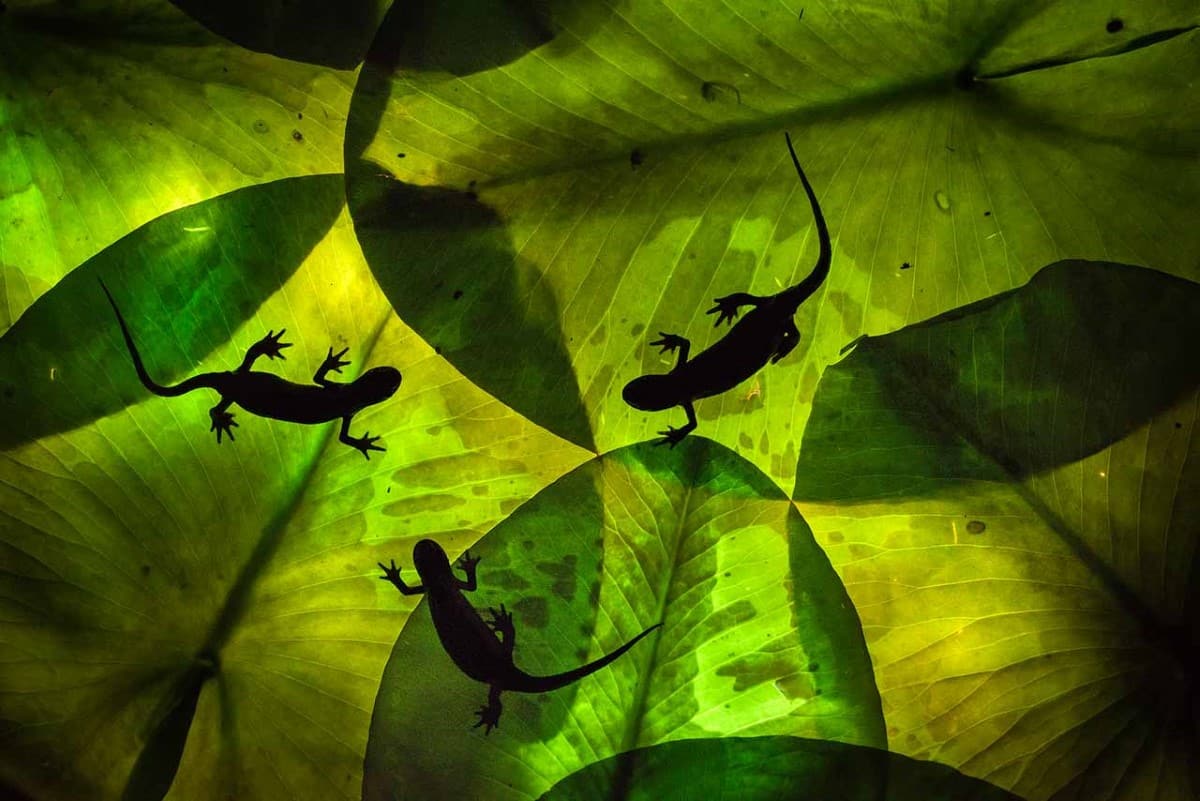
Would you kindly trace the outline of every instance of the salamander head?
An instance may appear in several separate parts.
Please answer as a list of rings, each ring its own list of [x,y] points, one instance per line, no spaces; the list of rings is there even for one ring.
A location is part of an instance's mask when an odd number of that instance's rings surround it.
[[[422,539],[414,546],[413,559],[414,566],[423,580],[430,576],[442,576],[450,573],[450,564],[446,553],[438,543],[429,539]]]
[[[645,411],[661,411],[680,404],[679,385],[678,378],[668,375],[652,374],[638,377],[629,382],[623,389],[622,396],[626,403],[637,409]]]
[[[400,371],[393,367],[387,366],[382,366],[369,369],[358,377],[353,383],[355,387],[370,399],[370,403],[378,403],[392,396],[397,390],[401,383],[402,377]]]

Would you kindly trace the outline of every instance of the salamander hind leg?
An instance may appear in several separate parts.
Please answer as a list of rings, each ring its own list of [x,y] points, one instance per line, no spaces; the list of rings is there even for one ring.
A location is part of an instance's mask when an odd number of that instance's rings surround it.
[[[215,431],[217,435],[217,443],[221,442],[222,433],[227,434],[231,442],[235,440],[232,427],[239,427],[234,420],[234,415],[227,410],[233,401],[223,399],[220,403],[213,407],[209,411],[211,423],[210,432]]]
[[[501,690],[495,685],[490,685],[488,702],[477,710],[476,714],[480,720],[474,724],[474,728],[485,727],[485,735],[489,734],[492,729],[498,727],[502,709],[500,698]]]
[[[662,438],[655,441],[654,445],[668,445],[673,448],[698,426],[693,404],[689,401],[682,405],[687,415],[688,421],[686,425],[682,427],[669,426],[666,430],[657,432]]]
[[[369,431],[364,433],[363,437],[351,437],[349,434],[350,416],[342,417],[342,424],[339,439],[341,442],[357,449],[369,460],[369,451],[387,451],[382,447],[374,444],[381,436],[370,436]]]
[[[488,608],[492,619],[486,623],[499,637],[506,653],[511,659],[515,648],[515,628],[512,615],[502,603],[498,610],[494,608]]]

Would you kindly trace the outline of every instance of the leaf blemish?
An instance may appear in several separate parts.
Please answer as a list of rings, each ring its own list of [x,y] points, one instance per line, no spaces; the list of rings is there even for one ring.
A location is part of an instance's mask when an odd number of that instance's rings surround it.
[[[519,614],[523,624],[540,629],[547,626],[549,618],[547,601],[544,597],[532,596],[526,596],[514,604],[513,609]]]
[[[976,535],[984,533],[986,529],[986,525],[983,521],[977,520],[971,520],[966,525],[967,532]]]
[[[1111,34],[1114,34],[1120,32],[1124,26],[1123,20],[1119,18],[1113,18],[1106,24],[1106,31]]]

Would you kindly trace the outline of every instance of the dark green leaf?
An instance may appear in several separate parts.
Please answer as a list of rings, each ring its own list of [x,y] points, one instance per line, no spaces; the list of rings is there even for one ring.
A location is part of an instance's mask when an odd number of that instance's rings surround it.
[[[159,383],[170,384],[195,372],[195,365],[232,335],[290,277],[329,230],[344,207],[342,176],[311,176],[255,186],[172,212],[143,226],[102,251],[42,296],[1,339],[0,347],[0,398],[7,413],[0,416],[0,448],[6,449],[51,434],[75,428],[149,396],[137,378],[116,319],[99,282],[104,281],[115,296],[149,372]]]
[[[922,483],[956,479],[1000,480],[1025,478],[1091,456],[1131,433],[1199,386],[1200,285],[1143,268],[1103,262],[1063,261],[1044,268],[1025,286],[884,336],[862,340],[845,361],[825,373],[798,465],[794,497],[803,500],[852,500],[921,493]]]
[[[392,0],[292,0],[282,3],[277,0],[171,0],[174,4],[213,31],[247,48],[294,60],[322,64],[341,69],[354,69],[362,59]]]
[[[920,761],[863,746],[783,736],[674,741],[627,752],[590,765],[556,784],[539,801],[785,801],[1020,801],[1017,796],[939,764]]]

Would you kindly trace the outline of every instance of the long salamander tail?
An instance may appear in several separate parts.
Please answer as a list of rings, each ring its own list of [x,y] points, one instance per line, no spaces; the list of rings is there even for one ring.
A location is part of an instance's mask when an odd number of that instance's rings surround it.
[[[545,692],[557,689],[577,681],[605,667],[623,655],[642,639],[656,629],[660,628],[662,624],[658,623],[651,626],[615,650],[591,662],[572,670],[547,676],[523,676],[529,682],[528,686],[520,686],[514,685],[510,689],[522,692]]]
[[[126,322],[111,293],[102,280],[99,281],[114,311],[137,374],[145,388],[154,394],[165,397],[171,397],[181,395],[195,388],[186,382],[173,386],[163,386],[154,381],[147,372],[138,350],[132,338]]]
[[[832,248],[828,228],[814,191],[802,169],[788,133],[784,133],[791,158],[809,199],[818,236],[819,254],[816,264],[810,275],[793,288],[800,303],[813,293],[821,284],[829,272],[832,259]]]

